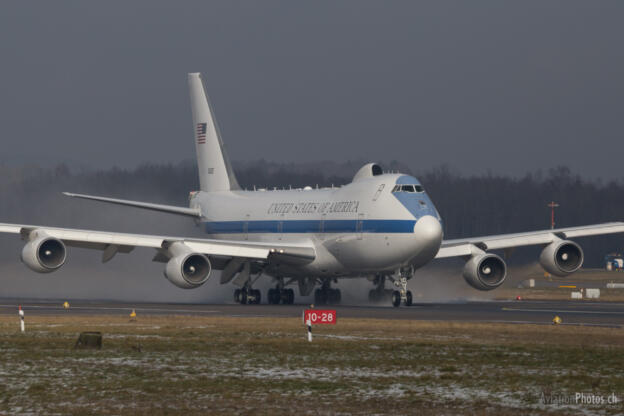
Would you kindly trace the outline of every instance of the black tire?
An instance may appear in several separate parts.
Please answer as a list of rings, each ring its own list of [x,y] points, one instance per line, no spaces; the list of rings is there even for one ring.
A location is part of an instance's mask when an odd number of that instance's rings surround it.
[[[317,289],[315,292],[315,304],[318,305],[324,305],[328,303],[328,291],[321,289]]]
[[[411,291],[407,291],[406,296],[405,306],[412,306],[413,299]]]
[[[369,290],[368,299],[370,303],[376,302],[375,296],[376,292],[375,290]]]
[[[253,290],[255,298],[254,303],[255,304],[260,304],[261,302],[261,291],[259,290]]]
[[[234,292],[234,301],[237,303],[241,303],[241,291],[240,289],[236,289]]]
[[[292,289],[288,289],[287,292],[287,296],[288,304],[294,304],[294,290]]]
[[[314,293],[314,301],[315,305],[321,305],[322,303],[322,299],[321,292],[323,292],[319,289],[316,289]]]
[[[393,291],[392,294],[392,305],[395,307],[399,307],[401,302],[401,299],[400,292],[396,291]]]
[[[278,304],[279,303],[284,304],[288,304],[289,297],[288,290],[289,289],[283,289],[279,291],[280,296]]]
[[[274,304],[274,289],[272,288],[270,288],[267,293],[267,300],[269,304]]]
[[[247,304],[247,291],[244,289],[240,291],[240,303],[243,305]]]
[[[339,304],[341,303],[341,293],[340,289],[336,289],[336,302],[334,303]]]
[[[336,305],[334,304],[339,304],[341,300],[341,294],[339,289],[329,289],[328,292],[329,304]]]

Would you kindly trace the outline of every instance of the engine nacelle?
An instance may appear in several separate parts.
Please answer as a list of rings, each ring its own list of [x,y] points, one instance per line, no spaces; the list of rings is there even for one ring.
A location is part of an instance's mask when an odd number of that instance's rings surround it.
[[[66,259],[66,248],[64,243],[60,240],[49,236],[43,231],[33,230],[28,237],[29,241],[24,247],[21,254],[21,260],[31,269],[40,273],[47,273],[55,271],[63,265]]]
[[[463,276],[467,283],[479,290],[485,291],[494,289],[502,284],[506,277],[506,265],[503,259],[494,254],[481,254],[470,257],[463,270]]]
[[[209,279],[211,272],[211,264],[208,258],[204,254],[193,253],[189,247],[179,242],[175,242],[167,248],[168,252],[171,257],[166,266],[164,274],[169,281],[180,288],[189,289],[196,288],[202,285]]]
[[[582,266],[584,259],[583,251],[579,245],[574,242],[567,240],[559,240],[553,242],[544,248],[540,256],[540,263],[545,270],[553,275],[560,277],[564,277],[576,271]]]

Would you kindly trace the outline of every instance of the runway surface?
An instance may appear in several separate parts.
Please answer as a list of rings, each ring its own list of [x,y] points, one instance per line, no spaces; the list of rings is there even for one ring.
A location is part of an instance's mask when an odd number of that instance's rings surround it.
[[[554,316],[561,316],[564,325],[581,325],[619,327],[624,327],[624,303],[607,302],[537,301],[488,301],[483,302],[431,303],[413,304],[413,306],[396,308],[380,306],[335,306],[319,307],[319,309],[336,309],[338,319],[345,318],[402,319],[437,321],[458,321],[551,324]],[[300,318],[302,310],[310,305],[250,305],[228,304],[164,304],[142,303],[90,302],[72,302],[69,310],[63,310],[62,301],[33,301],[0,299],[0,314],[17,316],[17,307],[20,303],[27,315],[81,314],[90,315],[127,315],[134,308],[138,315],[184,315],[207,316],[249,317],[287,317]]]

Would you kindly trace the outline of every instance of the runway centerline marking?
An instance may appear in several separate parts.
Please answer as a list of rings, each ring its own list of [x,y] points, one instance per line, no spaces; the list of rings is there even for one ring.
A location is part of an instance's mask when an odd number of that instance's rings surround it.
[[[504,307],[500,309],[504,311],[529,312],[537,312],[560,313],[566,313],[589,314],[612,314],[623,315],[624,311],[598,311],[576,310],[568,310],[546,309],[532,309],[514,308],[510,308]]]

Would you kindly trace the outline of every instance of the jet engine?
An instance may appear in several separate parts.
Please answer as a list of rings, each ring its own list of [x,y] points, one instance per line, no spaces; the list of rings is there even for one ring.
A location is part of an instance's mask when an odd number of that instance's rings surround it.
[[[503,259],[494,254],[480,254],[472,257],[468,260],[463,270],[463,276],[467,283],[473,287],[479,290],[485,291],[494,289],[501,285],[505,279],[506,275],[506,265]]]
[[[34,230],[28,236],[29,241],[24,247],[21,254],[21,260],[31,269],[40,273],[47,273],[55,271],[64,264],[66,257],[66,248],[64,243],[60,240],[49,236],[43,231]]]
[[[582,266],[584,259],[583,251],[579,245],[569,240],[559,240],[553,242],[544,248],[540,256],[540,263],[545,270],[553,275],[560,277],[564,277],[576,271]]]
[[[196,288],[202,285],[209,279],[211,272],[211,264],[208,258],[204,254],[193,253],[189,247],[179,242],[173,242],[167,249],[170,259],[167,263],[164,274],[169,281],[180,288],[189,289]]]

